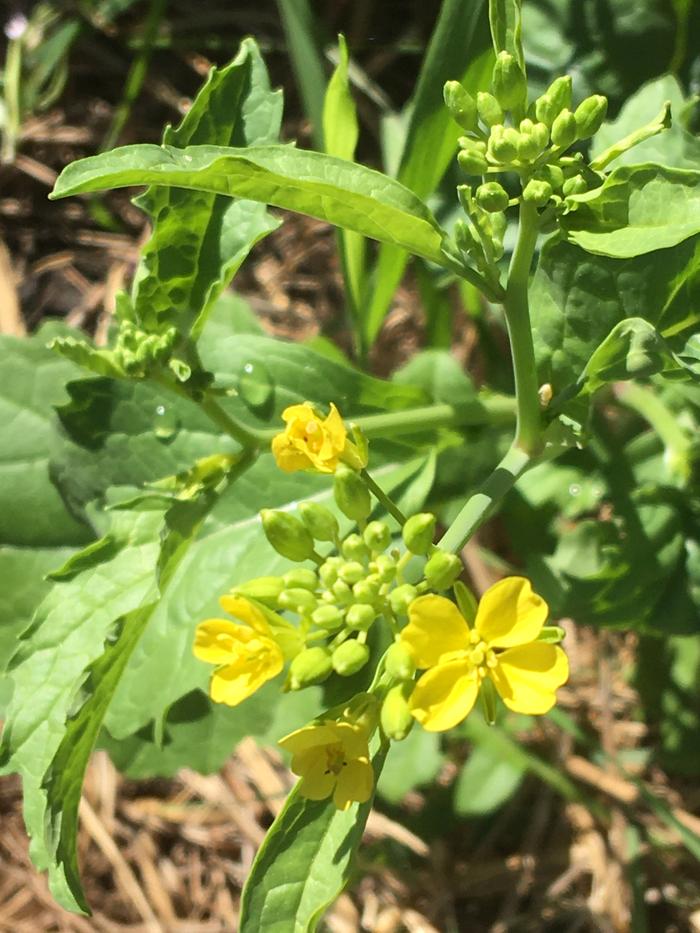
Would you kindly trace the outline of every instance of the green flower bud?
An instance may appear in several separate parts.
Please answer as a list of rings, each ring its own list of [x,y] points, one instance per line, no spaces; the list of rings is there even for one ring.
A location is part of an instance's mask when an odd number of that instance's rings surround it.
[[[334,498],[341,511],[349,518],[357,522],[365,522],[371,511],[371,500],[369,491],[357,472],[343,466],[339,466],[336,471],[334,481]]]
[[[291,588],[282,591],[280,595],[278,603],[280,608],[292,611],[301,614],[311,613],[318,606],[318,600],[308,589],[298,588]]]
[[[391,534],[389,528],[384,522],[378,521],[374,521],[369,523],[363,534],[364,542],[372,551],[379,552],[383,551],[388,548],[391,542]]]
[[[553,190],[560,190],[564,182],[564,174],[561,168],[557,165],[552,165],[548,164],[541,167],[537,172],[535,176],[538,180],[549,182]]]
[[[584,100],[577,108],[574,113],[578,131],[578,139],[584,139],[593,136],[600,128],[606,117],[608,103],[607,98],[601,95],[592,95]]]
[[[562,192],[565,197],[572,195],[584,193],[588,190],[588,185],[583,176],[579,174],[567,179],[563,182]]]
[[[357,603],[349,607],[346,615],[345,622],[347,627],[354,630],[365,631],[369,629],[374,621],[377,615],[375,608],[369,604],[361,603]]]
[[[344,581],[339,579],[332,585],[331,590],[336,603],[341,606],[348,606],[352,601],[352,591],[349,585]]]
[[[461,149],[467,151],[472,151],[484,155],[486,151],[486,143],[482,140],[464,136],[458,137],[458,144]]]
[[[437,590],[443,590],[449,588],[461,574],[463,567],[459,558],[452,554],[438,550],[429,558],[424,569],[424,576],[430,587]]]
[[[304,568],[296,568],[283,575],[282,579],[286,588],[300,588],[315,592],[318,586],[318,579],[317,575],[313,570]]]
[[[344,619],[342,611],[336,605],[322,605],[313,611],[311,618],[314,624],[330,632],[336,631],[342,626]]]
[[[432,546],[436,523],[436,517],[431,513],[419,513],[408,518],[402,530],[402,536],[408,550],[412,553],[418,555],[426,555]]]
[[[236,595],[241,595],[259,601],[276,609],[278,598],[284,587],[283,579],[278,577],[269,576],[254,579],[233,587],[232,592]]]
[[[275,510],[263,509],[260,513],[264,532],[270,544],[281,555],[293,561],[303,561],[312,557],[314,553],[314,543],[310,533],[301,521],[289,513]]]
[[[416,669],[416,664],[412,653],[405,643],[396,640],[387,650],[385,657],[385,669],[387,673],[392,679],[401,681],[410,680],[414,676]]]
[[[489,153],[495,161],[506,164],[515,160],[518,153],[518,146],[520,139],[520,135],[516,130],[511,127],[506,128],[499,124],[493,127],[489,141],[488,147]]]
[[[394,580],[396,573],[396,561],[392,556],[385,554],[376,556],[378,557],[370,563],[369,568],[371,573],[376,573],[382,583],[389,583]]]
[[[543,180],[538,180],[533,178],[527,184],[523,191],[522,196],[524,201],[534,204],[539,207],[544,206],[552,195],[553,191],[551,185],[547,182]]]
[[[379,595],[380,585],[379,580],[371,580],[369,578],[356,582],[352,588],[353,596],[359,603],[368,603],[373,604]]]
[[[315,502],[305,501],[299,504],[299,511],[302,520],[314,539],[321,541],[335,541],[339,533],[339,525],[336,516],[326,507]]]
[[[544,626],[541,630],[537,638],[537,641],[553,644],[559,644],[565,638],[566,634],[565,630],[559,626]]]
[[[486,125],[490,127],[499,124],[503,124],[504,118],[504,113],[497,99],[491,94],[487,92],[479,92],[477,95],[477,108],[479,116]]]
[[[332,662],[334,670],[342,676],[349,676],[356,673],[364,667],[369,659],[370,653],[368,646],[359,642],[355,639],[349,639],[337,647],[334,651],[332,657]]]
[[[349,534],[341,544],[341,551],[344,557],[349,560],[358,561],[365,561],[369,559],[370,553],[369,549],[361,535],[357,534]]]
[[[331,653],[324,647],[317,646],[302,650],[292,661],[288,672],[287,683],[288,689],[295,690],[323,682],[329,676],[333,669]]]
[[[389,603],[393,612],[397,615],[403,615],[407,614],[408,607],[416,598],[418,594],[416,587],[410,584],[402,584],[394,589],[388,596]]]
[[[472,229],[466,221],[459,219],[455,222],[454,233],[454,239],[459,249],[468,254],[473,255],[483,255],[483,248]]]
[[[551,127],[554,121],[561,111],[571,107],[572,95],[572,84],[571,77],[567,75],[558,78],[553,82],[542,97],[535,102],[535,112],[537,120]]]
[[[443,93],[445,103],[453,119],[464,129],[468,131],[473,131],[477,129],[478,125],[477,105],[474,99],[460,82],[452,80],[445,83]]]
[[[467,149],[458,151],[457,159],[460,167],[467,175],[481,175],[485,173],[488,167],[488,164],[484,155],[476,150]]]
[[[548,144],[550,135],[549,129],[546,123],[538,122],[533,125],[533,127],[530,133],[531,137],[536,141],[540,151],[544,150]]]
[[[340,580],[351,585],[363,579],[367,574],[367,570],[362,564],[357,561],[349,561],[340,566],[338,573]]]
[[[401,741],[407,737],[414,723],[408,703],[413,687],[411,682],[396,685],[388,691],[382,705],[380,715],[380,724],[385,735],[393,741]]]
[[[481,185],[476,191],[476,200],[481,207],[489,212],[501,212],[507,209],[509,200],[508,194],[500,183],[496,182],[488,182]]]
[[[551,134],[552,141],[555,145],[564,149],[569,147],[577,139],[578,129],[576,119],[573,113],[569,110],[565,109],[557,116],[552,125]]]
[[[519,161],[527,162],[535,159],[539,156],[546,146],[549,138],[549,132],[546,126],[541,123],[533,123],[532,120],[526,118],[520,122],[520,137],[517,145]]]
[[[514,57],[508,51],[501,51],[497,56],[492,75],[492,86],[494,94],[500,106],[505,110],[511,110],[525,107],[527,98],[527,80],[525,75]]]
[[[342,558],[336,555],[327,558],[323,564],[319,568],[318,574],[321,582],[325,587],[329,588],[335,583],[338,578],[338,572],[340,567],[344,562]]]

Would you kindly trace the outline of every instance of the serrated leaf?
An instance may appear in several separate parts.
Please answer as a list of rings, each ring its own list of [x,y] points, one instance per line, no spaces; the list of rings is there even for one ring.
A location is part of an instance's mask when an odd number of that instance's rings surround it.
[[[359,845],[372,801],[352,804],[346,812],[337,810],[332,800],[310,801],[300,796],[297,785],[270,829],[257,855],[243,891],[239,929],[241,933],[312,933],[325,911],[346,885],[354,853]],[[382,769],[385,751],[381,748],[372,758],[376,781]]]
[[[561,219],[569,240],[591,253],[620,259],[634,257],[673,247],[700,232],[700,171],[683,170],[650,164],[619,167],[607,176],[602,186],[586,193],[568,198],[567,202],[573,209]]]
[[[384,242],[388,242],[442,265],[441,245],[444,234],[427,206],[407,188],[377,171],[330,156],[286,146],[252,146],[244,149],[219,146],[190,146],[180,150],[171,146],[138,145],[119,148],[107,153],[78,161],[67,167],[58,179],[52,196],[57,198],[75,194],[134,185],[169,186],[251,199],[315,217]]]
[[[175,324],[183,334],[200,332],[214,301],[232,278],[254,245],[280,224],[261,204],[200,191],[188,192],[161,187],[149,189],[138,201],[152,219],[153,233],[143,249],[133,288],[133,304],[136,321],[147,330],[157,332]],[[179,127],[166,129],[163,143],[180,148],[193,145],[246,146],[273,143],[278,137],[282,113],[281,91],[271,91],[267,72],[255,41],[249,38],[244,40],[235,59],[223,69],[213,68]]]

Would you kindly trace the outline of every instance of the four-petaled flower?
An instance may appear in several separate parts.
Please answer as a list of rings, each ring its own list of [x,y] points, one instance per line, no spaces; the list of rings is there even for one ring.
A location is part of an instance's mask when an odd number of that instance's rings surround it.
[[[339,810],[347,810],[352,802],[366,802],[371,796],[374,778],[372,766],[369,761],[368,737],[365,729],[356,723],[331,721],[308,724],[280,740],[279,744],[292,754],[291,770],[301,778],[299,792],[308,799],[321,800],[333,795],[333,802]]]
[[[366,465],[357,447],[347,439],[347,432],[342,418],[335,405],[331,403],[329,415],[323,420],[319,417],[310,403],[306,402],[286,408],[281,415],[287,426],[284,431],[272,438],[272,452],[279,468],[286,472],[309,470],[324,473],[333,473],[341,461],[358,470]]]
[[[245,624],[239,624],[223,619],[208,619],[197,626],[193,650],[196,657],[203,661],[217,665],[210,679],[210,695],[213,701],[236,706],[251,695],[268,680],[274,677],[281,671],[284,664],[284,655],[272,629],[261,610],[247,599],[235,596],[222,596],[220,603],[225,611]]]
[[[401,639],[412,651],[418,668],[427,669],[418,681],[408,701],[411,713],[427,731],[442,731],[452,728],[466,717],[474,705],[482,682],[489,677],[508,709],[527,714],[544,714],[555,704],[555,692],[568,678],[568,659],[560,647],[537,640],[548,614],[548,607],[544,600],[532,591],[529,580],[521,577],[509,577],[498,582],[487,590],[480,601],[472,630],[453,602],[436,595],[420,596],[409,606],[409,622],[401,633]]]

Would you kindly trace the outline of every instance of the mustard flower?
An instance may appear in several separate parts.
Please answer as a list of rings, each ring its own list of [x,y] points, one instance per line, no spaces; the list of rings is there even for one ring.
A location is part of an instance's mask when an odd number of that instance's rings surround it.
[[[193,651],[197,659],[216,665],[210,681],[210,695],[213,701],[232,706],[238,705],[250,696],[266,682],[276,676],[283,668],[285,656],[265,615],[261,609],[245,598],[236,596],[225,596],[220,599],[221,607],[244,624],[216,618],[207,620],[197,626]]]
[[[282,417],[286,424],[285,430],[272,439],[272,452],[279,468],[286,472],[309,470],[324,473],[333,473],[342,460],[354,469],[360,469],[367,464],[363,462],[356,445],[347,440],[347,432],[342,418],[335,405],[331,403],[329,415],[324,419],[319,418],[309,401],[285,408]]]
[[[401,640],[412,652],[418,668],[427,669],[418,681],[409,699],[411,713],[427,731],[442,731],[452,728],[464,719],[474,707],[481,684],[489,678],[506,706],[513,711],[529,714],[544,714],[555,704],[555,690],[568,679],[568,659],[560,647],[536,640],[550,612],[545,601],[533,592],[529,581],[521,577],[509,577],[498,582],[485,592],[479,604],[472,630],[454,603],[440,596],[426,595],[416,599],[409,606],[409,622],[401,633]]]
[[[365,803],[371,796],[374,779],[373,770],[369,760],[368,737],[366,729],[360,724],[342,721],[325,721],[318,723],[312,723],[291,733],[279,741],[280,746],[292,754],[291,770],[301,778],[299,790],[303,797],[313,800],[322,800],[332,795],[336,809],[346,811],[353,802]]]

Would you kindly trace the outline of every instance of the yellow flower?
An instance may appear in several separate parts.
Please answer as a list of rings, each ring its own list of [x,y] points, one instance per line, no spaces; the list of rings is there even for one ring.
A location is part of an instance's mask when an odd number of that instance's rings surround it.
[[[320,419],[309,402],[285,408],[282,417],[286,424],[284,432],[275,436],[272,441],[272,452],[279,468],[286,472],[302,470],[312,470],[323,473],[333,473],[341,460],[357,470],[365,466],[356,446],[347,440],[347,432],[341,416],[334,404],[330,404],[330,413],[324,420]]]
[[[247,599],[235,596],[225,596],[219,601],[225,610],[245,624],[238,624],[224,619],[208,619],[197,626],[193,650],[196,657],[200,660],[217,665],[210,679],[210,697],[216,702],[236,706],[251,695],[268,680],[274,677],[281,671],[284,664],[284,655],[263,612]]]
[[[313,723],[293,732],[280,740],[279,744],[293,755],[291,766],[292,771],[301,777],[299,790],[303,797],[314,800],[321,800],[333,795],[333,801],[338,810],[347,810],[353,802],[366,802],[371,796],[374,778],[372,766],[369,761],[368,737],[365,729],[359,724],[347,722],[326,721],[319,723]]]
[[[409,623],[401,633],[401,639],[413,652],[417,667],[427,669],[418,681],[409,701],[412,714],[428,731],[443,731],[453,727],[465,718],[474,706],[481,684],[487,678],[491,680],[506,706],[513,711],[529,714],[545,714],[555,703],[555,690],[568,679],[568,659],[560,647],[536,640],[548,616],[548,607],[544,600],[533,592],[529,581],[521,577],[508,577],[491,586],[481,599],[472,630],[452,601],[436,595],[420,596],[409,606]]]

